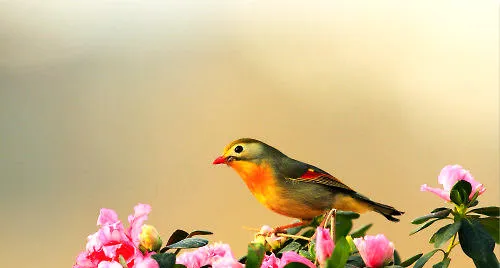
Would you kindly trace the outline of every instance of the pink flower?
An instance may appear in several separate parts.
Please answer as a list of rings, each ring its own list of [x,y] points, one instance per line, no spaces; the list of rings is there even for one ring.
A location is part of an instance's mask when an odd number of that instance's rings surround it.
[[[366,266],[373,268],[383,267],[383,265],[387,264],[393,260],[394,252],[394,244],[387,239],[383,234],[379,234],[375,236],[368,236],[368,235],[363,238],[355,238],[354,242]]]
[[[330,235],[329,229],[321,228],[323,227],[318,227],[316,233],[316,243],[315,247],[316,253],[316,258],[321,266],[323,266],[326,262],[326,261],[331,255],[333,251],[334,247],[334,243]]]
[[[280,260],[272,253],[270,255],[266,255],[262,263],[261,268],[282,268],[286,266],[288,264],[293,262],[297,262],[302,263],[311,268],[315,268],[316,266],[309,260],[293,251],[287,251],[289,252],[284,252]]]
[[[226,267],[239,268],[244,266],[235,259],[229,245],[220,243],[216,243],[214,244],[205,246],[189,252],[186,252],[177,257],[176,262],[178,264],[182,264],[189,268],[198,268],[206,265],[210,265],[215,268],[220,267]]]
[[[150,253],[144,255],[139,249],[139,235],[142,229],[143,222],[147,219],[147,215],[151,210],[151,206],[144,204],[139,204],[134,207],[135,214],[129,216],[130,227],[125,229],[120,221],[116,212],[110,209],[102,208],[96,224],[101,228],[95,233],[88,236],[88,241],[86,247],[86,251],[80,253],[77,258],[74,268],[110,268],[121,267],[120,258],[122,258],[129,268],[158,268],[157,262],[150,257]]]
[[[446,201],[450,201],[450,192],[453,186],[460,180],[464,180],[470,183],[472,187],[472,191],[469,197],[470,200],[477,191],[480,195],[486,190],[483,185],[476,181],[472,176],[469,171],[464,169],[459,165],[447,165],[442,169],[440,174],[438,177],[438,181],[443,187],[443,189],[428,187],[427,184],[423,184],[420,189],[422,191],[427,191],[435,194]]]

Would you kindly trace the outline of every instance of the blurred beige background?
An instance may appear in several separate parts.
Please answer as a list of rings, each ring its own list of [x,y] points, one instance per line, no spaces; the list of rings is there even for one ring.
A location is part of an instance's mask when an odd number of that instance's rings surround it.
[[[331,172],[362,193],[406,211],[400,223],[394,224],[373,213],[365,214],[356,224],[376,223],[370,234],[384,233],[393,241],[403,258],[432,249],[427,242],[435,227],[409,238],[410,220],[444,204],[436,196],[418,191],[422,183],[437,186],[437,176],[444,165],[458,163],[469,169],[489,189],[481,198],[481,205],[499,205],[499,39],[498,3],[485,1],[419,1],[415,3],[358,1],[338,1],[309,4],[298,2],[154,2],[126,1],[0,2],[0,175],[2,267],[70,267],[85,245],[87,236],[98,229],[95,225],[99,209],[104,207],[116,209],[124,222],[137,202],[151,203],[153,211],[148,222],[156,226],[165,237],[177,228],[210,230],[216,233],[210,240],[228,242],[239,257],[244,251],[253,234],[241,226],[279,225],[291,221],[267,210],[254,199],[233,170],[210,164],[227,143],[239,137],[252,137],[264,140],[291,156],[318,166]],[[472,267],[458,247],[452,255],[452,267]]]

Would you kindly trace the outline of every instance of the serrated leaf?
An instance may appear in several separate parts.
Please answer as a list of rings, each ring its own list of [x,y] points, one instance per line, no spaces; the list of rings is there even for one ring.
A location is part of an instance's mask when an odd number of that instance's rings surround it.
[[[284,266],[284,268],[308,268],[310,267],[302,263],[298,262],[291,262]]]
[[[190,234],[186,237],[191,237],[199,235],[212,235],[213,233],[209,231],[200,230],[196,230],[189,233]]]
[[[356,238],[365,236],[367,231],[374,225],[371,223],[363,226],[352,232],[351,233],[351,237]]]
[[[399,265],[403,267],[407,267],[414,263],[416,261],[421,257],[424,255],[421,253],[419,254],[418,254],[409,258],[406,260],[400,263]]]
[[[440,250],[441,249],[436,249],[434,250],[433,250],[420,257],[415,264],[413,268],[420,268],[424,266],[427,262],[436,252]]]
[[[176,258],[175,254],[171,253],[159,253],[151,256],[158,264],[160,268],[170,268],[174,267],[176,259]]]
[[[449,224],[440,228],[431,238],[429,243],[434,243],[435,248],[439,248],[444,243],[453,237],[458,231],[460,229],[461,221],[457,221],[452,224]]]
[[[186,232],[186,231],[179,229],[178,229],[172,233],[166,244],[166,246],[167,246],[182,240],[188,237],[189,233]]]
[[[245,267],[252,268],[260,268],[265,254],[265,248],[260,244],[254,243],[250,243],[248,246],[247,258],[246,260]]]
[[[435,268],[447,268],[449,265],[451,260],[450,258],[446,258],[446,259],[440,262],[433,265],[432,267]]]
[[[425,222],[433,218],[441,218],[439,219],[445,218],[450,214],[452,210],[450,209],[444,209],[446,210],[441,210],[419,217],[415,219],[410,223],[415,224],[420,224]]]
[[[164,248],[173,249],[181,249],[196,248],[204,246],[208,244],[208,240],[200,238],[186,238],[182,240],[167,246]]]
[[[434,219],[425,223],[418,227],[409,234],[412,235],[428,227],[434,223],[435,222],[439,220],[442,220],[438,218],[439,219]]]
[[[484,215],[493,217],[497,217],[500,216],[500,207],[492,206],[488,207],[478,208],[468,211],[471,212]]]
[[[299,243],[295,241],[292,241],[292,242],[288,244],[279,251],[278,253],[283,253],[289,251],[293,251],[297,252],[301,247],[302,245]]]
[[[333,252],[329,259],[326,262],[326,267],[329,268],[344,268],[345,265],[349,257],[350,253],[350,246],[345,237],[340,237],[342,238],[337,239]]]
[[[482,218],[476,219],[492,237],[498,245],[500,239],[499,228],[500,225],[499,218],[493,217],[485,217],[487,218]]]
[[[484,267],[498,267],[499,263],[493,251],[495,246],[495,242],[491,236],[487,232],[484,228],[478,221],[465,218],[461,220],[461,227],[459,231],[459,238],[460,244],[464,253],[471,258],[472,258],[476,266],[481,268]]]
[[[460,205],[467,204],[469,201],[469,196],[472,191],[472,187],[470,183],[464,180],[460,180],[453,186],[450,192],[450,198],[456,205]]]

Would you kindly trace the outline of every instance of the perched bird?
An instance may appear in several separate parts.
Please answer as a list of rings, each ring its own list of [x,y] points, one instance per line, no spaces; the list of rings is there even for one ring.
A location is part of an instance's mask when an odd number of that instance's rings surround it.
[[[330,174],[316,167],[288,157],[280,151],[265,143],[251,138],[243,138],[234,141],[225,147],[223,154],[214,160],[212,164],[226,164],[234,169],[241,177],[257,200],[265,206],[275,212],[290,217],[300,219],[302,222],[296,224],[279,227],[281,230],[305,224],[315,217],[324,213],[333,208],[345,211],[350,211],[361,213],[368,211],[378,212],[391,221],[400,221],[394,217],[405,213],[392,207],[373,201],[352,189]]]

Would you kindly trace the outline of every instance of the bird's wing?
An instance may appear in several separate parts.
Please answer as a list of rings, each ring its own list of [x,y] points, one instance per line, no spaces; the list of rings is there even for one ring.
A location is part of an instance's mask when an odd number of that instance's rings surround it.
[[[308,168],[303,174],[298,177],[294,178],[288,178],[295,181],[299,181],[306,182],[322,184],[328,186],[339,188],[349,191],[355,191],[349,187],[340,181],[340,180],[333,176],[321,170],[318,170],[314,168]]]

